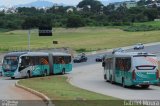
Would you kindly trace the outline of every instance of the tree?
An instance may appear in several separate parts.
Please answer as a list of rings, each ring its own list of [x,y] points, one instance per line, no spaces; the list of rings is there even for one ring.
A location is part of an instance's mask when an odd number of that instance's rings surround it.
[[[75,28],[84,26],[84,22],[82,20],[79,16],[69,16],[67,20],[67,24],[66,22],[68,28]]]
[[[158,17],[158,10],[154,8],[148,8],[150,9],[146,9],[144,12],[144,16],[145,14],[147,16],[149,21],[152,21]]]
[[[84,8],[90,11],[96,13],[100,13],[103,5],[100,1],[94,0],[84,0],[80,2],[79,3],[77,6],[79,8]],[[88,8],[86,8],[86,7],[87,7]]]
[[[41,26],[52,26],[51,23],[51,19],[47,17],[43,16],[35,16],[33,17],[27,17],[22,25],[22,28],[25,29],[33,28],[37,28]]]
[[[105,6],[103,10],[104,14],[109,15],[113,12],[115,11],[115,7],[114,4],[109,4],[111,5]]]

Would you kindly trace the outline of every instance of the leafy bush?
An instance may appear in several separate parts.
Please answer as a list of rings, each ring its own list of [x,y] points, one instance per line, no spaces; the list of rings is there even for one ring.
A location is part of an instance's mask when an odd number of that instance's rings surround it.
[[[156,27],[151,25],[140,25],[138,26],[130,26],[126,28],[122,29],[125,31],[135,32],[140,31],[149,31],[156,30],[160,30],[160,27]]]
[[[66,24],[68,25],[65,25],[69,28],[73,28],[82,27],[85,25],[81,18],[78,16],[70,16],[68,19]]]

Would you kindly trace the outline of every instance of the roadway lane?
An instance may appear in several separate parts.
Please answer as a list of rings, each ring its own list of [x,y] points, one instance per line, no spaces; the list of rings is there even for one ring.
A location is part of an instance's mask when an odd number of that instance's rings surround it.
[[[123,89],[123,90],[127,90],[119,86],[115,85],[108,84],[104,82],[103,77],[103,75],[101,75],[103,71],[100,69],[99,68],[103,68],[101,67],[101,63],[98,63],[99,66],[97,70],[95,67],[95,64],[97,64],[95,61],[96,56],[103,54],[105,54],[108,52],[102,52],[104,53],[94,54],[87,56],[88,57],[88,61],[83,63],[73,63],[73,73],[67,75],[75,76],[73,75],[77,76],[77,79],[77,80],[74,81],[79,81],[79,84],[75,86],[83,87],[82,85],[85,84],[85,86],[89,86],[90,84],[94,84],[92,85],[91,85],[91,89],[86,87],[84,87],[90,90],[98,89],[95,87],[97,87],[96,83],[102,84],[97,86],[100,87],[100,89],[99,91],[99,88],[97,92],[102,93],[104,92],[100,92],[101,90],[101,85],[103,89],[103,85],[104,87],[104,89],[102,91],[104,90],[108,95],[113,95],[106,92],[110,92],[109,90],[120,89],[119,91]],[[14,85],[16,81],[17,80],[11,80],[0,78],[0,100],[5,100],[3,99],[12,100],[41,100],[40,98],[30,93],[16,87]],[[142,51],[150,52],[159,52],[160,50],[160,45],[153,45],[155,46],[144,47],[146,48]],[[155,94],[159,88],[155,88],[154,90]],[[132,49],[130,49],[126,51],[135,51]],[[83,77],[82,76],[78,73],[82,73],[83,75]],[[84,77],[84,79],[80,80],[78,79],[83,78]],[[91,65],[91,67],[87,67],[87,66]],[[135,50],[137,51],[141,51],[142,50]],[[106,88],[106,86],[108,87],[109,85],[109,88]],[[83,67],[86,67],[86,68],[83,69]],[[81,70],[81,66],[83,66],[82,68]],[[74,76],[73,79],[76,78]],[[132,92],[132,88],[131,91],[129,92]],[[134,90],[133,90],[134,92],[136,91]],[[132,97],[131,94],[130,97]],[[77,71],[80,70],[82,71]],[[88,77],[88,82],[87,80]],[[79,76],[76,75],[78,75],[79,74]],[[124,94],[123,96],[125,96]],[[157,98],[159,98],[158,96]],[[92,70],[93,69],[95,70]],[[139,90],[138,91],[139,93]],[[113,92],[114,94],[114,91]],[[159,93],[158,94],[159,96]]]
[[[154,53],[159,55],[160,53],[160,44],[157,45],[147,46],[146,45],[144,49],[136,50],[133,49],[133,47],[129,49],[125,49],[127,53],[128,52],[143,52]],[[73,63],[73,67],[82,67],[80,66],[95,64],[95,62],[96,64],[95,59],[98,55],[111,54],[110,50],[109,52],[105,51],[107,52],[93,54],[87,55],[88,60],[86,61],[88,62],[77,63]]]
[[[97,63],[95,62],[95,58],[99,55],[105,54],[109,54],[112,52],[102,52],[104,53],[99,53],[86,56],[88,57],[88,61],[83,63],[73,63],[73,71],[70,75],[69,73],[68,75],[70,79],[70,83],[75,86],[85,89],[95,92],[111,96],[123,99],[130,100],[160,100],[160,87],[156,86],[150,86],[150,88],[148,89],[143,89],[139,87],[131,88],[124,88],[120,85],[111,84],[107,82],[104,81],[103,76],[103,69],[101,65],[102,65],[101,63]],[[146,52],[153,53],[157,54],[158,58],[160,55],[160,45],[153,45],[151,46],[145,46],[145,48],[140,50],[134,50],[133,48],[125,50],[127,51],[125,52]]]
[[[98,64],[87,65],[80,67],[78,67],[74,68],[72,73],[67,75],[68,76],[70,80],[69,81],[72,85],[95,92],[114,97],[119,98],[126,100],[160,100],[160,87],[156,86],[150,86],[150,88],[148,89],[143,89],[139,87],[131,88],[124,88],[120,85],[112,84],[108,82],[105,82],[103,78],[103,68],[101,67],[101,63],[96,63]]]

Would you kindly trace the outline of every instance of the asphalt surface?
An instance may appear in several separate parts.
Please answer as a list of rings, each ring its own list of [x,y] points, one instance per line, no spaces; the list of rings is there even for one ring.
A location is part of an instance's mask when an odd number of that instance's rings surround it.
[[[99,55],[105,54],[109,54],[112,52],[105,52],[107,53],[93,54],[86,57],[88,57],[88,61],[83,63],[73,63],[73,71],[72,73],[68,75],[70,80],[70,83],[75,86],[85,89],[95,92],[107,95],[114,97],[123,99],[128,100],[160,100],[160,87],[156,86],[149,86],[151,87],[147,89],[143,89],[139,87],[129,88],[124,88],[120,85],[116,84],[111,84],[107,82],[104,81],[103,76],[103,70],[102,63],[100,62],[95,62],[95,58]],[[160,45],[151,45],[153,46],[148,46],[143,49],[139,50],[134,50],[133,48],[125,50],[127,51],[125,52],[147,52],[156,54],[159,58],[160,54]]]
[[[139,99],[137,98],[144,99],[156,99],[160,100],[160,91],[159,87],[152,86],[150,89],[144,90],[137,88],[131,89],[133,88],[122,88],[121,86],[117,85],[113,85],[109,83],[106,83],[103,79],[103,71],[101,65],[101,63],[97,63],[95,62],[95,58],[99,55],[108,53],[109,52],[104,53],[106,52],[96,54],[94,51],[91,55],[87,56],[88,57],[88,61],[83,63],[73,63],[73,71],[71,74],[67,74],[71,79],[71,83],[76,86],[86,89],[96,92],[112,96],[125,99]],[[18,88],[14,86],[16,80],[12,80],[0,77],[0,100],[33,100],[37,102],[38,106],[40,106],[40,104],[44,106],[45,105],[41,99],[41,98],[38,97],[24,90]],[[149,52],[158,54],[160,50],[160,45],[155,45],[153,46],[145,47],[144,50],[136,50],[137,51]],[[136,51],[132,49],[131,49],[126,50],[129,51]],[[120,92],[123,91],[123,93]]]
[[[88,65],[75,68],[71,74],[68,74],[69,80],[71,84],[80,88],[87,89],[87,90],[99,93],[110,96],[126,100],[160,100],[160,87],[156,86],[150,86],[150,88],[148,89],[142,89],[141,87],[123,88],[121,85],[117,84],[112,84],[108,82],[106,82],[103,78],[103,68],[101,67],[101,63],[97,63],[97,64]]]
[[[131,49],[125,49],[126,52],[144,52],[156,54],[157,54],[159,58],[160,55],[160,44],[157,45],[147,46],[144,47],[144,49],[134,50],[132,46]],[[95,58],[100,55],[109,54],[111,54],[110,50],[108,53],[107,51],[103,53],[98,53],[94,52],[87,56],[88,60],[86,61],[88,62],[76,63],[71,62],[73,63],[73,67],[80,67],[86,65],[95,64],[96,62],[95,63]]]
[[[14,105],[17,106],[30,106],[28,105],[33,106],[33,105],[36,106],[46,106],[46,105],[42,100],[42,99],[35,95],[20,88],[15,87],[15,84],[17,80],[11,80],[10,78],[6,78],[0,77],[0,100],[1,100],[5,101],[9,100],[13,101],[13,100],[17,103],[18,101],[18,105]],[[1,106],[3,102],[1,101],[0,102],[0,106]],[[6,105],[9,106],[11,105]]]

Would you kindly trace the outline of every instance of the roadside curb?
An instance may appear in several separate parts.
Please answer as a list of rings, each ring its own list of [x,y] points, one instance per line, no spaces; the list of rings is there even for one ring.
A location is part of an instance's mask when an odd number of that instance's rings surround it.
[[[42,93],[39,92],[30,88],[23,86],[17,83],[19,82],[18,80],[15,84],[16,87],[23,89],[41,98],[43,98],[41,99],[45,102],[43,103],[46,103],[46,106],[54,106],[54,104],[52,104],[51,99]]]

